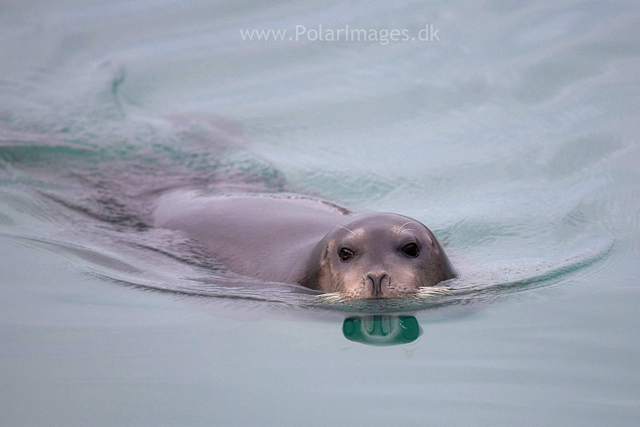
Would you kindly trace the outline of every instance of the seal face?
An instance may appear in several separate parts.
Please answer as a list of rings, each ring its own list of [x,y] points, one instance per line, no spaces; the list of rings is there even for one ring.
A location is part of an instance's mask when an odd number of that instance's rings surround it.
[[[314,256],[312,270],[316,274],[310,278],[309,286],[326,292],[339,292],[347,298],[380,298],[409,296],[414,293],[421,287],[432,286],[440,282],[454,277],[453,270],[443,250],[430,230],[418,221],[401,215],[386,213],[377,213],[362,216],[344,225],[337,226],[325,236]]]

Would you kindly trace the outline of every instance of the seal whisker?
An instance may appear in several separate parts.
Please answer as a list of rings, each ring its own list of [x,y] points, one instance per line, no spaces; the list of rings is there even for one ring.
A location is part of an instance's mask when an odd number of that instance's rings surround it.
[[[358,234],[351,230],[343,226],[337,225],[336,226],[336,227],[341,228],[348,231],[354,235],[354,236],[358,237]]]
[[[420,287],[417,292],[417,298],[432,298],[447,295],[452,289],[447,286],[431,286],[429,287]]]
[[[342,293],[337,292],[333,292],[335,293],[327,293],[319,295],[316,295],[315,298],[316,299],[323,302],[332,303],[336,303],[345,301],[345,298]]]
[[[403,228],[407,225],[411,223],[412,222],[407,222],[403,224],[402,224],[397,231],[398,234],[402,232]]]

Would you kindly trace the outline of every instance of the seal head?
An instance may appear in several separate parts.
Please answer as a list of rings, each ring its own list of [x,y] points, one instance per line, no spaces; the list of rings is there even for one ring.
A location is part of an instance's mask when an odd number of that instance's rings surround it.
[[[413,294],[421,287],[433,286],[439,282],[456,276],[444,251],[430,230],[418,221],[401,215],[388,213],[376,213],[362,216],[344,225],[338,225],[326,235],[316,248],[311,259],[310,273],[307,286],[321,291],[341,293],[344,297],[353,299],[403,297]]]

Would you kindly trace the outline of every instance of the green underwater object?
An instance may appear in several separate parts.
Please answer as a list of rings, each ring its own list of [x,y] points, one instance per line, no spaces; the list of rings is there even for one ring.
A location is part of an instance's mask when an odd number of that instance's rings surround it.
[[[345,319],[343,326],[343,334],[348,340],[374,346],[390,346],[411,343],[421,336],[422,330],[417,319],[413,316],[377,315],[370,315],[366,316],[356,316]]]

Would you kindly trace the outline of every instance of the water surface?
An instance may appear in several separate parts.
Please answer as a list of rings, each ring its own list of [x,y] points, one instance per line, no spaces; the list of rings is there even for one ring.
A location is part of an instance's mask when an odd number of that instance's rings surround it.
[[[393,2],[184,2],[143,0],[131,2],[10,2],[0,7],[0,254],[0,419],[3,425],[412,425],[635,425],[640,414],[639,271],[638,102],[639,8],[633,3]],[[228,273],[180,235],[149,226],[153,199],[167,190],[186,187],[218,192],[300,193],[330,200],[358,211],[392,211],[414,217],[430,227],[442,243],[461,276],[419,299],[381,302],[339,302],[293,286],[257,283]],[[243,40],[240,30],[295,30],[297,24],[309,30],[353,28],[381,31],[399,29],[416,38],[424,28],[438,29],[438,39],[393,41]]]

